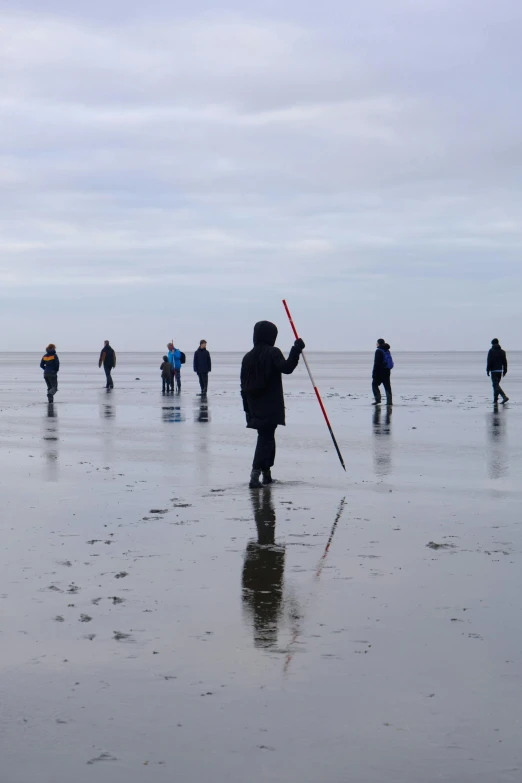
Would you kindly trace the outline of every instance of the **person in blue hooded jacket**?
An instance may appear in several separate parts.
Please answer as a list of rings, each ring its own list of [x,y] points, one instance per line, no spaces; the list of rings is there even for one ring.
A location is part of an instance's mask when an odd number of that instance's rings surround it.
[[[179,392],[181,389],[181,351],[175,347],[172,342],[167,345],[169,350],[168,355],[168,359],[171,365],[173,380],[175,377],[177,391]]]
[[[59,358],[56,352],[56,346],[53,344],[49,344],[46,349],[46,352],[42,358],[40,364],[41,369],[44,371],[44,378],[47,388],[47,394],[48,402],[52,403],[55,395],[58,389],[58,373],[60,366]]]

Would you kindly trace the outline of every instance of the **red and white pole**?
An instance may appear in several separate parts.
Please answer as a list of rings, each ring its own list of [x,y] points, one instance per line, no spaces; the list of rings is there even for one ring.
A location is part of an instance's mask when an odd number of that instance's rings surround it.
[[[312,384],[318,401],[327,425],[334,445],[338,456],[342,466],[346,472],[346,469],[344,461],[336,440],[327,414],[319,392],[306,357],[303,350],[302,356]],[[298,334],[285,299],[282,301],[296,339],[299,339]]]

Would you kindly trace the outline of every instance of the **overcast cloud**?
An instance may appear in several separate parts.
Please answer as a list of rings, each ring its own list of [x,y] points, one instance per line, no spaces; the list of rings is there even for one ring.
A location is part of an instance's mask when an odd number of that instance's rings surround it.
[[[162,349],[169,336],[187,350],[205,336],[213,350],[248,348],[253,321],[267,317],[279,323],[282,348],[291,342],[280,300],[286,295],[310,349],[371,349],[377,337],[385,336],[395,349],[482,349],[497,335],[507,347],[517,347],[521,321],[522,261],[522,4],[517,0],[373,0],[366,2],[286,2],[196,3],[22,1],[2,13],[0,34],[0,322],[9,350],[38,349],[52,339],[61,350],[96,350],[107,336],[119,350]]]

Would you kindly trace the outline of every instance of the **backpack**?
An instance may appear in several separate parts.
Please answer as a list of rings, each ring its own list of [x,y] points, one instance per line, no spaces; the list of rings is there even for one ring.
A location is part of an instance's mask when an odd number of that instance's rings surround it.
[[[184,352],[180,351],[180,362],[181,364],[185,364],[186,362],[186,356]]]
[[[384,366],[389,370],[393,369],[394,365],[394,363],[390,352],[388,351],[383,351],[384,355]]]

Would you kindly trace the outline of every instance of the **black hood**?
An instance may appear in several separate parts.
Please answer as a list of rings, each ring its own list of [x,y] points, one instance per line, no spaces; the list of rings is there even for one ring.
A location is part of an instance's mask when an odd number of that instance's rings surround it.
[[[491,350],[502,350],[500,344],[496,343],[491,346]]]
[[[48,356],[52,355],[56,355],[56,351],[55,349],[51,349],[47,351],[46,350],[46,355]]]
[[[253,335],[253,339],[254,345],[261,343],[267,344],[274,347],[278,334],[278,330],[274,323],[267,321],[261,321],[255,324]]]

